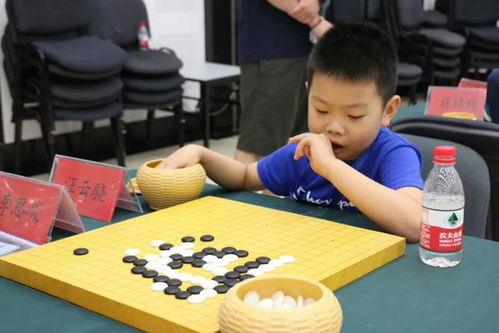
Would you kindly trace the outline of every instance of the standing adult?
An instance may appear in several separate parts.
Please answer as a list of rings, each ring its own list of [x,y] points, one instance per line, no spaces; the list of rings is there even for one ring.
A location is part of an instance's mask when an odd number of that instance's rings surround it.
[[[487,96],[486,105],[488,112],[491,121],[495,123],[499,123],[499,69],[494,69],[489,75],[487,79]]]
[[[320,38],[332,25],[319,15],[319,0],[240,0],[239,35],[239,60],[241,71],[240,97],[242,110],[240,122],[239,136],[235,158],[244,163],[254,162],[285,144],[291,134],[307,131],[306,103],[302,103],[306,96],[305,83],[307,57],[312,47],[311,37]]]

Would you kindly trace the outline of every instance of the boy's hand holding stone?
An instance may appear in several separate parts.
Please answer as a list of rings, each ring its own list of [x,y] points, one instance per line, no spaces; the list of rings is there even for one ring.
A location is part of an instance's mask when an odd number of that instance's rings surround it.
[[[164,159],[155,168],[172,169],[178,169],[188,167],[196,164],[200,162],[201,158],[201,151],[202,147],[195,145],[188,145],[181,148],[176,151]]]

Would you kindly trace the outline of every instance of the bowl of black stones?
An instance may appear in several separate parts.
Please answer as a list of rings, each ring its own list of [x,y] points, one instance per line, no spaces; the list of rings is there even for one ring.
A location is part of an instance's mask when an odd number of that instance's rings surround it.
[[[340,332],[342,321],[342,313],[341,306],[331,290],[322,284],[311,279],[294,276],[282,275],[276,275],[265,277],[258,277],[241,282],[230,289],[222,301],[219,310],[218,317],[221,333],[255,333],[259,332],[276,333],[296,332],[305,333],[331,333]]]
[[[141,193],[151,209],[157,210],[165,208],[192,200],[198,197],[204,187],[206,180],[206,174],[204,168],[199,164],[184,168],[178,169],[171,169],[155,168],[161,161],[161,159],[145,162],[138,170],[136,180]]]

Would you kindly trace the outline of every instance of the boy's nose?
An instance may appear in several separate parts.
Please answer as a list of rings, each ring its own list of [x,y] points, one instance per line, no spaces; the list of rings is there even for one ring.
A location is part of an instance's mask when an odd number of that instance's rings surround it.
[[[333,122],[329,122],[329,123],[326,130],[328,130],[326,131],[332,134],[341,135],[345,134],[344,133],[344,128],[341,123],[342,122],[336,121],[331,121]]]

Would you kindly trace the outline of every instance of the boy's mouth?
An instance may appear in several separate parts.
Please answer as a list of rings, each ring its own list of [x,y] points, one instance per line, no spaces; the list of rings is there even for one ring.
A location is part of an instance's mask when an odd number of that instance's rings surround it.
[[[341,151],[344,147],[344,146],[338,143],[331,141],[331,143],[333,151],[335,154]]]

